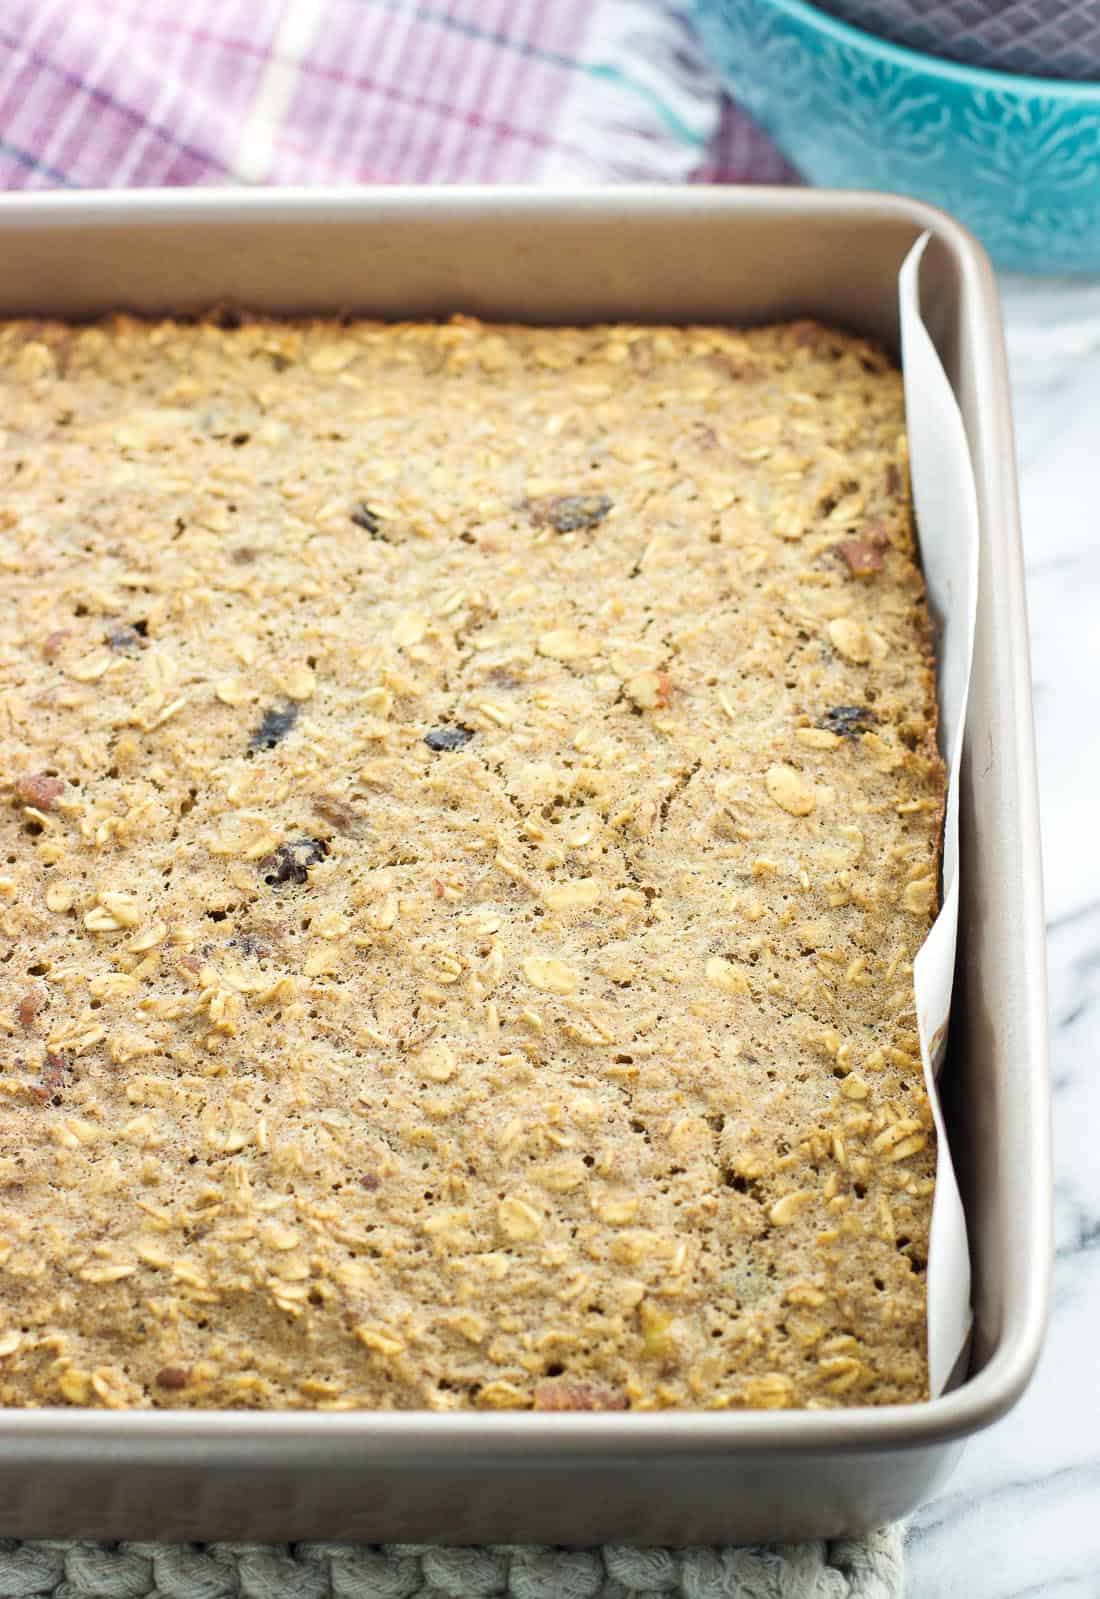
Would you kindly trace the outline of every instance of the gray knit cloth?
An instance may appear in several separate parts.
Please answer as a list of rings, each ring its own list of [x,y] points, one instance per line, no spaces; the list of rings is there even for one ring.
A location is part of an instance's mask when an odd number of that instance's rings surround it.
[[[403,1544],[367,1547],[322,1543],[275,1546],[229,1543],[202,1546],[154,1544],[0,1540],[0,1599],[268,1599],[531,1599],[790,1599],[902,1599],[902,1530],[892,1526],[860,1540],[750,1548],[709,1548],[678,1551],[611,1546],[589,1551],[569,1551],[535,1546],[445,1547]]]

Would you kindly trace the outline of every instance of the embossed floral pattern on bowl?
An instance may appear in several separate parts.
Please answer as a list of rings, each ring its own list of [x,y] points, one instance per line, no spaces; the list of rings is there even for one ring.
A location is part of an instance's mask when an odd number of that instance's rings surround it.
[[[913,195],[944,208],[973,229],[1001,268],[1037,272],[1094,272],[1100,270],[1100,85],[1028,78],[980,70],[903,49],[844,24],[801,0],[694,0],[702,40],[719,75],[810,182],[830,187],[883,189]]]

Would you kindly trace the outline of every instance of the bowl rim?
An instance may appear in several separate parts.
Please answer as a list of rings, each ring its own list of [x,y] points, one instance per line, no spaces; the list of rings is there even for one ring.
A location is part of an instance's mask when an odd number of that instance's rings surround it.
[[[840,19],[807,0],[754,0],[754,4],[765,5],[810,29],[831,37],[838,42],[878,56],[907,71],[952,80],[970,89],[1051,98],[1100,107],[1100,80],[1080,80],[1048,78],[968,65],[895,43]]]

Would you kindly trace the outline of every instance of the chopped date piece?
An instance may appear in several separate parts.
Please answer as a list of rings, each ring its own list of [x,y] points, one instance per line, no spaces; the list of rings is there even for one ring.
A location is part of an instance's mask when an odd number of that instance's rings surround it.
[[[327,822],[337,831],[350,831],[360,819],[360,814],[353,805],[334,795],[323,793],[314,796],[312,800],[313,809],[317,815]]]
[[[871,730],[877,720],[873,711],[866,707],[845,705],[829,708],[817,725],[843,737],[851,739]]]
[[[44,640],[42,646],[42,654],[45,659],[52,659],[58,654],[64,641],[71,636],[71,629],[62,629],[51,632]]]
[[[44,1104],[55,1098],[64,1086],[67,1062],[63,1056],[47,1051],[39,1077],[33,1085],[31,1091]]]
[[[889,547],[889,538],[880,524],[872,524],[861,533],[842,541],[837,547],[837,551],[846,564],[852,576],[864,579],[872,578],[884,568],[883,551]]]
[[[605,494],[582,494],[566,496],[554,496],[526,502],[533,523],[537,528],[549,525],[560,533],[593,529],[603,521],[612,507],[613,501]]]
[[[736,357],[726,352],[718,352],[706,358],[708,366],[730,380],[736,382],[750,382],[759,380],[762,374],[758,365],[750,360]]]
[[[474,737],[473,731],[460,725],[452,727],[435,728],[426,733],[423,740],[432,751],[437,752],[454,751],[463,747]]]
[[[37,1015],[43,1005],[45,996],[40,988],[32,987],[21,999],[17,1008],[18,1021],[24,1030],[29,1031],[33,1029]]]
[[[818,343],[825,336],[825,331],[820,324],[811,320],[800,320],[791,323],[789,331],[794,343],[800,347],[809,347]]]
[[[254,750],[272,749],[293,729],[299,714],[299,707],[295,702],[289,701],[281,709],[269,708],[264,711],[260,725],[252,734],[250,740],[250,748]]]
[[[361,1175],[359,1181],[364,1190],[371,1192],[376,1191],[380,1185],[380,1178],[373,1172],[368,1172]]]
[[[55,801],[64,792],[65,784],[61,779],[44,774],[27,774],[15,780],[14,787],[15,795],[21,803],[44,812],[52,812],[55,807]]]
[[[281,846],[260,864],[271,869],[265,876],[265,882],[270,885],[291,883],[301,885],[307,883],[309,869],[327,856],[328,848],[323,839],[305,838]]]
[[[629,1408],[628,1400],[623,1394],[614,1389],[590,1382],[577,1380],[541,1382],[535,1389],[534,1408],[540,1411],[610,1411],[625,1410]]]
[[[667,709],[672,689],[671,679],[666,671],[646,671],[638,674],[624,683],[623,690],[632,703],[636,711]]]
[[[157,1372],[155,1379],[156,1386],[166,1390],[177,1391],[187,1386],[191,1380],[189,1368],[170,1366],[166,1366]]]
[[[354,524],[365,530],[372,539],[384,539],[380,517],[364,502],[360,501],[353,509],[351,513],[351,519]]]

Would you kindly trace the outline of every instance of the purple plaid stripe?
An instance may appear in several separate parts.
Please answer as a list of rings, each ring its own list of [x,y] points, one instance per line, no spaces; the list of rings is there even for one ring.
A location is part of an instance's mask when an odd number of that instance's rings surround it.
[[[688,143],[675,155],[679,111],[650,115],[662,94],[653,58],[628,59],[635,32],[667,20],[668,81],[683,80],[683,31],[667,0],[360,0],[194,0],[186,7],[164,1],[10,0],[0,11],[0,187],[192,184],[235,182],[537,182],[545,171],[637,178],[674,173],[700,181],[791,181],[791,173],[760,133],[728,104],[718,122],[719,93],[700,70],[690,93],[709,97],[709,121],[719,129],[701,159]],[[627,10],[625,61],[607,61],[607,34]],[[607,95],[606,141],[592,130],[601,94]],[[587,121],[568,112],[585,89]],[[615,156],[603,144],[623,145]]]
[[[423,33],[424,25],[380,9],[372,14],[359,8],[335,7],[333,23],[302,70],[289,120],[315,134],[341,117],[349,135],[347,144],[323,170],[356,180],[378,177],[444,182],[494,179],[505,152],[517,179],[534,175],[538,152],[554,146],[569,147],[569,141],[512,116],[521,91],[517,84],[511,103],[497,112],[489,91],[494,73],[520,72],[520,66],[494,43],[458,32]],[[540,74],[562,77],[567,67],[527,62],[522,65],[522,94],[532,91]],[[345,65],[357,55],[363,39],[369,39],[369,71],[352,71]],[[405,152],[399,168],[391,156],[399,147]],[[517,9],[533,17],[536,6],[528,3]],[[420,59],[425,65],[422,75],[412,71]],[[349,101],[356,103],[354,120],[348,115]],[[529,152],[517,158],[515,146]]]
[[[169,129],[160,126],[145,116],[135,107],[117,99],[107,88],[81,78],[77,71],[54,59],[44,50],[26,47],[19,38],[0,25],[0,46],[16,54],[23,54],[32,68],[47,79],[56,78],[62,87],[57,90],[59,100],[69,90],[86,93],[92,101],[137,129],[144,129],[169,144],[180,154],[192,156],[198,162],[209,160],[208,154],[188,144]]]
[[[8,141],[34,153],[56,173],[74,185],[221,182],[230,177],[233,140],[232,112],[244,108],[262,66],[235,51],[225,66],[221,96],[199,96],[207,78],[220,66],[216,52],[199,50],[196,39],[183,35],[176,50],[151,49],[116,9],[92,4],[76,9],[61,6],[17,7],[0,18],[0,84],[10,62],[19,64],[10,92],[0,103],[0,126],[8,131]],[[0,178],[7,186],[38,185],[41,172],[12,173],[0,167]],[[198,124],[198,137],[189,134],[192,122]]]

